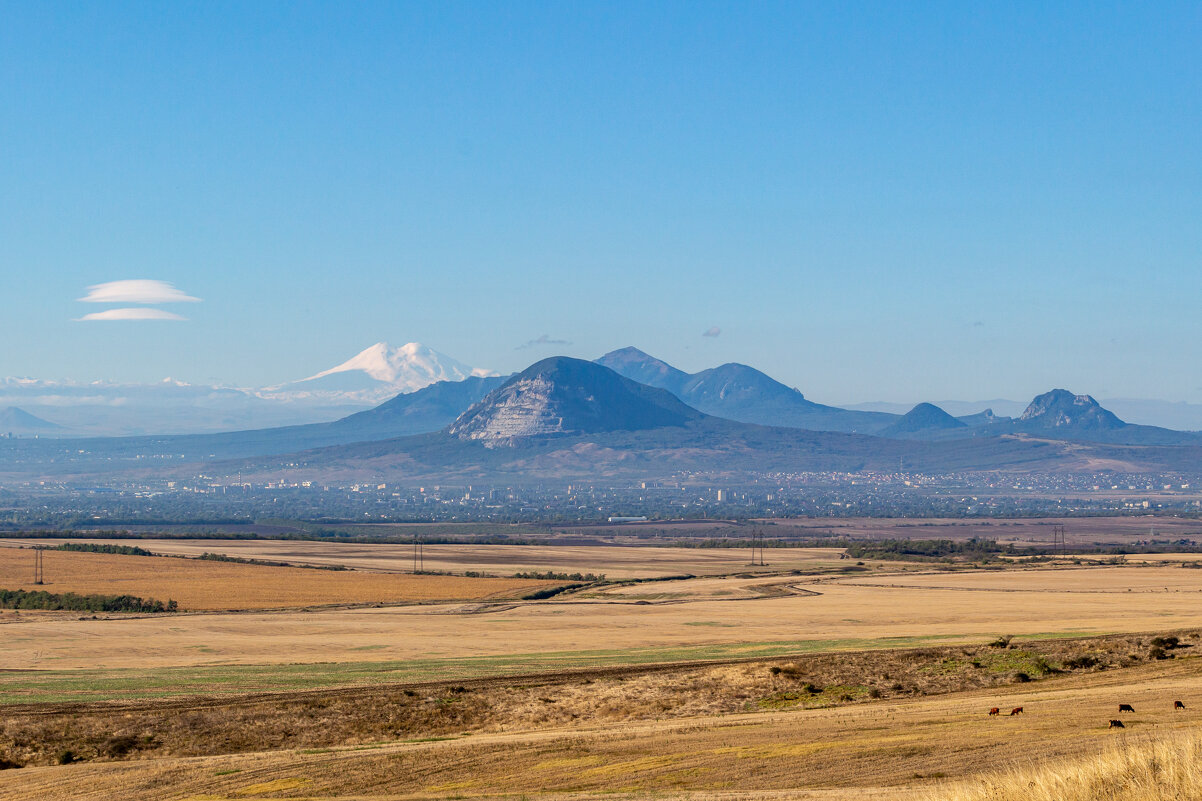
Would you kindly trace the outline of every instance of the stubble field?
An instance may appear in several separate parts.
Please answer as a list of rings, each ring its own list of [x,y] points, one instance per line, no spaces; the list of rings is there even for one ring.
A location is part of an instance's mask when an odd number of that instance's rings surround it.
[[[482,572],[501,578],[524,572],[585,573],[602,574],[611,579],[646,578],[677,575],[720,575],[749,570],[751,558],[748,548],[695,548],[610,546],[425,544],[422,548],[422,568],[427,571]],[[311,541],[154,539],[132,540],[79,538],[38,540],[50,544],[81,542],[136,546],[158,554],[195,557],[207,552],[242,558],[320,566],[341,566],[365,572],[408,573],[414,570],[414,547],[409,544],[324,543]],[[772,571],[833,571],[846,566],[848,562],[839,559],[840,548],[772,548],[764,557]],[[28,540],[0,540],[0,546],[28,544]]]
[[[181,610],[196,611],[289,608],[334,604],[428,602],[521,596],[547,586],[546,582],[513,579],[366,573],[243,564],[231,562],[48,550],[43,552],[45,584],[35,586],[32,548],[0,547],[0,588],[83,594],[122,595],[177,601]]]

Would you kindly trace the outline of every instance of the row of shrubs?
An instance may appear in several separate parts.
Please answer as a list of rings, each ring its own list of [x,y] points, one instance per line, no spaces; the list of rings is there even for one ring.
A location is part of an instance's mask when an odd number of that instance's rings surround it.
[[[248,564],[262,566],[289,567],[298,567],[323,570],[340,571],[349,570],[344,565],[300,565],[287,562],[241,557],[209,552],[204,552],[200,556],[192,557],[182,557],[206,561],[229,562],[241,564]]]
[[[107,595],[84,595],[73,593],[64,593],[60,594],[43,591],[9,590],[0,588],[0,608],[11,609],[82,611],[105,612],[134,612],[153,613],[174,612],[178,610],[178,603],[172,599],[165,603],[155,599],[145,599],[130,595],[111,596]]]
[[[62,543],[55,550],[65,551],[145,556],[155,556],[152,552],[137,546],[93,543]]]
[[[512,578],[523,579],[552,580],[565,581],[596,582],[605,580],[605,574],[581,573],[580,572],[570,573],[547,571],[543,572],[533,571],[515,573]]]
[[[157,556],[159,555],[138,546],[121,545],[105,543],[62,543],[53,550],[64,551],[143,556]],[[206,552],[196,557],[179,557],[210,561],[228,562],[264,566],[291,567],[308,567],[314,569],[341,571],[349,569],[341,565],[296,565],[291,563],[233,556],[217,553]]]

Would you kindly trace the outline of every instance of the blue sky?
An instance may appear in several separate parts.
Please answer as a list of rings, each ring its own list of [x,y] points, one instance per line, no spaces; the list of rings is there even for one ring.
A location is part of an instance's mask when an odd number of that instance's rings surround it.
[[[316,373],[377,341],[420,341],[470,364],[508,371],[555,352],[590,358],[631,343],[691,371],[732,360],[753,364],[821,401],[1025,398],[1056,385],[1091,394],[1201,401],[1202,267],[1202,4],[405,3],[0,3],[0,337],[0,375],[267,384]],[[187,320],[84,321],[88,286],[126,279],[163,280],[201,301],[161,306]],[[518,346],[542,336],[570,344]]]

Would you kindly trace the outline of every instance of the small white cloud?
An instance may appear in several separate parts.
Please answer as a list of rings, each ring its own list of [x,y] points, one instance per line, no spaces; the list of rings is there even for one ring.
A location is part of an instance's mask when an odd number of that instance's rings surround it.
[[[551,338],[548,334],[543,334],[516,347],[517,350],[521,350],[539,346],[550,345],[571,345],[572,341]]]
[[[88,295],[77,300],[84,302],[99,303],[137,303],[150,304],[180,302],[198,302],[202,299],[185,294],[168,282],[148,279],[122,280],[93,285],[88,288]]]
[[[188,318],[163,310],[150,308],[117,308],[89,314],[77,319],[77,321],[120,321],[153,320],[182,321]]]
[[[713,326],[703,332],[702,337],[718,337],[721,333],[721,329],[717,326]]]

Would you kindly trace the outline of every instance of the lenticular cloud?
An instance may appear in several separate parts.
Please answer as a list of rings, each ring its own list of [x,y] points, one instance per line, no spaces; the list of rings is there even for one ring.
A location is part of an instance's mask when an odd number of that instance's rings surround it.
[[[179,321],[188,319],[174,313],[158,309],[148,308],[117,308],[89,314],[77,319],[81,321],[112,321],[135,320],[158,320]]]
[[[89,287],[87,296],[77,299],[82,302],[101,303],[134,303],[149,304],[179,302],[198,302],[202,299],[186,294],[169,283],[164,281],[144,279],[122,280],[98,284]],[[156,317],[144,317],[98,318],[94,315],[87,315],[84,319],[183,319],[174,316],[170,318]],[[123,309],[111,310],[116,312],[133,311]]]

